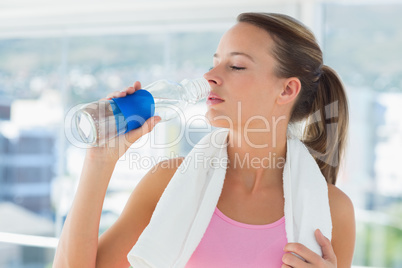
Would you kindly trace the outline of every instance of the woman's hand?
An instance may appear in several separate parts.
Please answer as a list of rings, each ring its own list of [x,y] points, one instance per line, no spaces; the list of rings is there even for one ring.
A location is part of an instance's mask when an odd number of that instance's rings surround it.
[[[317,241],[321,247],[323,255],[322,257],[320,256],[303,245],[299,243],[289,243],[285,246],[284,251],[289,253],[284,254],[282,259],[283,263],[282,268],[286,268],[290,267],[297,268],[311,268],[316,267],[337,268],[337,260],[330,240],[323,235],[318,228],[315,232],[315,236]],[[292,254],[292,252],[300,256],[306,260],[304,261],[296,256]]]
[[[145,121],[145,123],[140,127],[122,135],[116,137],[108,141],[103,145],[99,147],[93,147],[88,149],[87,153],[87,157],[98,160],[102,162],[106,162],[115,163],[127,150],[130,146],[142,136],[151,131],[154,127],[161,119],[159,116],[154,116]],[[133,86],[121,91],[112,92],[105,98],[100,100],[109,100],[113,98],[120,98],[132,94],[137,90],[141,89],[141,82],[136,81]]]

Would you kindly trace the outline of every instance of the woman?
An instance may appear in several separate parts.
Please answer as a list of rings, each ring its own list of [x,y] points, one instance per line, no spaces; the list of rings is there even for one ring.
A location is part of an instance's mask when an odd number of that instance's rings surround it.
[[[229,129],[227,154],[229,161],[222,191],[216,209],[231,222],[248,225],[282,226],[284,213],[283,166],[268,167],[255,160],[252,165],[233,165],[240,159],[261,160],[272,154],[276,159],[285,159],[288,125],[306,119],[313,114],[305,128],[302,140],[311,150],[328,184],[328,193],[333,229],[331,242],[317,230],[314,235],[323,252],[322,257],[300,244],[287,242],[282,236],[270,245],[277,253],[260,266],[267,267],[351,267],[355,238],[355,227],[353,206],[349,198],[335,186],[340,161],[345,145],[348,119],[347,102],[343,86],[334,71],[323,64],[321,51],[310,31],[290,17],[277,14],[244,13],[238,17],[238,23],[222,37],[214,57],[214,67],[204,75],[213,90],[207,102],[208,108],[206,116],[213,126]],[[88,149],[78,191],[62,232],[54,263],[54,267],[128,267],[127,255],[149,222],[158,201],[167,185],[183,159],[173,159],[160,163],[142,179],[133,192],[117,222],[98,238],[99,222],[105,193],[116,162],[130,145],[145,133],[151,131],[160,118],[152,117],[142,127],[132,131],[113,141],[105,147]],[[208,253],[202,252],[202,247],[210,233],[208,229],[203,239],[188,263],[189,267],[195,267],[200,260],[197,256],[207,257]],[[109,97],[123,97],[141,88],[141,83],[137,82],[123,92],[111,93]],[[275,127],[274,131],[267,130],[267,122]],[[253,245],[253,251],[258,252],[259,248]]]

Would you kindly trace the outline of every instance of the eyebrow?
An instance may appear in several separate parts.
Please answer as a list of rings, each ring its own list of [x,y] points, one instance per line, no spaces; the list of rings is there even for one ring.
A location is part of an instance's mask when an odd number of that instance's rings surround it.
[[[241,52],[232,52],[228,54],[231,56],[237,56],[239,55],[244,56],[248,58],[253,62],[255,62],[255,60],[249,55],[245,53]],[[219,58],[219,56],[216,52],[213,56],[215,58]]]

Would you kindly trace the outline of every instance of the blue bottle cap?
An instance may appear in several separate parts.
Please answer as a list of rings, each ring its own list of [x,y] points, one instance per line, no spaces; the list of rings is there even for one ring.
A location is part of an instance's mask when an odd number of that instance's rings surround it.
[[[124,117],[127,124],[127,128],[126,133],[131,130],[138,128],[143,125],[146,120],[154,115],[155,109],[155,104],[153,96],[147,91],[142,89],[134,92],[134,93],[122,98],[113,98],[113,100],[121,111]]]

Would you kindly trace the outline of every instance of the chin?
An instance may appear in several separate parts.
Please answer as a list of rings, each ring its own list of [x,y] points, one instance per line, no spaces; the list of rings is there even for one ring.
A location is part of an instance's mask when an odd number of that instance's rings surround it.
[[[218,114],[212,110],[208,110],[205,115],[207,121],[211,126],[219,128],[232,128],[233,126],[233,121],[229,116],[221,114]]]

